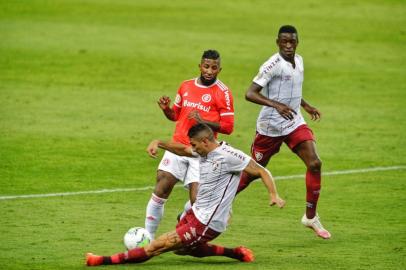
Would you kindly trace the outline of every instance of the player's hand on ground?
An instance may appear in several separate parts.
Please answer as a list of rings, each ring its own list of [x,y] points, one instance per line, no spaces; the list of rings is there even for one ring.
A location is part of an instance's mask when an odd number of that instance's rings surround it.
[[[316,120],[320,120],[321,116],[321,112],[317,109],[316,108],[309,105],[309,106],[304,107],[304,108],[309,115],[311,116],[311,120],[315,121]]]
[[[291,108],[288,106],[282,103],[278,103],[275,107],[275,108],[281,116],[287,120],[292,120],[297,113]]]
[[[170,109],[170,105],[171,101],[169,97],[164,95],[165,96],[160,97],[160,98],[157,103],[158,103],[159,107],[163,110],[165,110]]]
[[[202,123],[203,120],[202,119],[199,112],[196,110],[194,110],[190,112],[188,116],[188,119],[193,119],[197,121],[198,123]]]
[[[150,157],[155,158],[157,158],[159,142],[158,140],[155,140],[151,142],[148,146],[146,150]]]
[[[276,205],[280,208],[283,208],[285,206],[286,202],[281,198],[277,195],[275,196],[271,196],[270,202],[270,206],[272,206]]]

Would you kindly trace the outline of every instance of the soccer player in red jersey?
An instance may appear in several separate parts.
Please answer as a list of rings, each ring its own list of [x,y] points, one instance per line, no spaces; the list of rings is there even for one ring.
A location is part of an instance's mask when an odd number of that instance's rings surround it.
[[[235,259],[244,262],[254,262],[254,255],[251,250],[245,247],[228,248],[217,245],[207,244],[226,230],[230,211],[238,186],[241,173],[243,171],[261,178],[268,191],[270,198],[270,206],[275,205],[281,208],[285,206],[285,201],[279,197],[274,181],[268,170],[261,166],[244,153],[223,142],[217,142],[211,128],[205,124],[196,124],[187,132],[190,139],[191,146],[187,146],[174,142],[164,142],[157,140],[151,142],[147,149],[150,156],[156,157],[158,148],[166,149],[179,155],[199,158],[200,176],[199,188],[195,202],[192,207],[178,223],[175,230],[162,235],[144,247],[135,248],[123,253],[118,253],[111,256],[101,256],[90,253],[86,254],[86,265],[91,266],[106,264],[140,263],[166,252],[175,251],[179,255],[188,255],[196,257],[223,256]]]
[[[197,123],[204,123],[208,125],[213,129],[215,136],[219,132],[225,134],[231,134],[234,126],[234,117],[233,98],[231,92],[225,84],[220,81],[217,77],[221,70],[221,62],[219,53],[215,50],[208,50],[203,53],[199,66],[200,72],[200,76],[196,78],[184,81],[179,88],[172,108],[170,97],[162,96],[157,103],[168,120],[176,122],[176,126],[172,141],[188,145],[190,145],[187,133],[190,127]],[[176,183],[181,181],[185,187],[189,188],[189,192],[190,202],[185,205],[186,211],[193,204],[196,195],[199,178],[199,168],[198,159],[191,157],[180,157],[168,151],[166,151],[159,165],[157,173],[155,188],[149,201],[146,210],[145,228],[147,229],[153,238],[161,220],[164,212],[164,205]]]
[[[282,143],[286,144],[305,164],[307,168],[306,177],[306,211],[301,221],[303,225],[313,229],[319,237],[326,239],[331,238],[330,234],[322,225],[316,211],[321,185],[321,161],[317,153],[313,133],[304,120],[300,111],[300,106],[310,115],[312,120],[320,119],[321,113],[305,101],[302,96],[302,88],[304,67],[302,57],[295,52],[299,41],[297,31],[293,26],[286,25],[280,28],[276,42],[279,48],[279,52],[270,57],[261,67],[246,93],[246,99],[257,104],[263,105],[257,120],[257,126],[256,135],[251,148],[251,154],[254,159],[263,166],[267,165],[271,157],[278,152]],[[248,186],[255,178],[243,172],[238,193]]]

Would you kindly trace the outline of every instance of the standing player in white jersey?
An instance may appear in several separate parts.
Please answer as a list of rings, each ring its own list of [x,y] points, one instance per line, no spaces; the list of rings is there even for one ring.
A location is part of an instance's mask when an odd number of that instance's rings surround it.
[[[318,236],[327,239],[331,237],[330,233],[323,227],[317,214],[316,210],[321,184],[321,161],[316,150],[315,139],[312,131],[306,124],[300,112],[300,106],[310,115],[312,120],[320,119],[321,113],[305,101],[302,96],[302,87],[304,70],[302,57],[295,53],[299,41],[297,32],[294,26],[285,25],[280,28],[276,42],[279,48],[279,52],[270,57],[261,67],[258,74],[254,79],[246,94],[246,100],[263,105],[257,120],[256,136],[251,148],[251,154],[254,159],[263,166],[267,165],[271,157],[278,152],[282,143],[286,143],[291,150],[302,159],[307,168],[306,179],[306,212],[302,219],[303,225],[312,228]],[[238,190],[239,193],[250,184],[255,178],[243,172]]]
[[[216,137],[218,132],[225,134],[231,134],[234,126],[234,115],[233,100],[231,92],[225,84],[220,81],[217,77],[221,70],[221,62],[219,53],[215,50],[208,50],[203,53],[199,66],[200,72],[200,77],[184,81],[179,88],[172,109],[170,106],[170,100],[167,96],[163,96],[159,99],[158,104],[167,118],[172,121],[176,121],[176,126],[172,141],[189,145],[189,140],[187,133],[191,126],[197,123],[207,123],[215,132]],[[190,202],[193,203],[196,195],[197,183],[199,181],[198,162],[197,158],[182,157],[166,151],[159,165],[157,173],[155,189],[148,203],[146,210],[145,228],[147,229],[153,238],[164,213],[164,205],[177,181],[181,181],[185,187],[189,188],[189,192]]]
[[[242,171],[262,179],[270,195],[270,205],[276,205],[281,208],[286,204],[278,195],[274,181],[270,173],[247,155],[240,151],[224,143],[217,142],[210,127],[205,124],[197,124],[189,130],[188,135],[190,139],[191,147],[172,142],[167,143],[155,140],[148,146],[147,151],[152,157],[156,157],[158,147],[168,150],[183,156],[194,156],[199,155],[200,179],[196,200],[193,206],[179,222],[174,231],[162,235],[145,247],[132,249],[124,253],[120,253],[110,256],[100,256],[88,253],[86,262],[88,266],[94,266],[104,264],[138,263],[146,261],[153,257],[169,251],[177,251],[182,255],[190,255],[196,257],[219,256],[225,256],[245,262],[251,262],[255,259],[252,251],[245,247],[227,248],[220,246],[206,243],[214,239],[226,230],[227,221],[231,207],[239,182],[240,175]]]

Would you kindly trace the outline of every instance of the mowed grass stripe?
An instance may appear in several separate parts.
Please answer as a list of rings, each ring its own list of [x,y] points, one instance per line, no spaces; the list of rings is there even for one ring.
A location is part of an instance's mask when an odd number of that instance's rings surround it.
[[[154,186],[144,186],[146,187],[132,188],[126,188],[106,189],[85,191],[56,193],[38,194],[17,195],[9,196],[0,196],[0,200],[24,199],[25,198],[43,198],[48,197],[67,196],[71,196],[93,194],[107,193],[126,192],[141,191],[150,190],[154,188]],[[345,175],[348,174],[359,174],[380,171],[385,171],[402,170],[406,169],[406,166],[402,165],[397,166],[379,167],[362,168],[360,169],[344,170],[325,172],[323,174],[323,176]],[[298,175],[276,176],[274,180],[284,180],[299,179],[304,177],[303,173]],[[182,185],[177,185],[174,187],[182,187]]]

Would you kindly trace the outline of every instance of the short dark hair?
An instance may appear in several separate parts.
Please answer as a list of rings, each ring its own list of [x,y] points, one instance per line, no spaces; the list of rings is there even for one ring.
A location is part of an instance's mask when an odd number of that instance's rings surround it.
[[[216,50],[209,49],[209,50],[204,51],[202,57],[202,59],[211,59],[216,60],[220,58],[220,55],[218,51]]]
[[[282,33],[296,33],[297,35],[297,31],[295,27],[291,25],[285,25],[281,26],[278,32],[278,35]]]
[[[207,133],[207,138],[212,141],[213,139],[214,141],[214,135],[212,130],[207,124],[201,123],[199,123],[194,125],[189,129],[188,133],[188,137],[191,138],[196,138],[202,135],[202,133],[206,133],[205,136]]]

